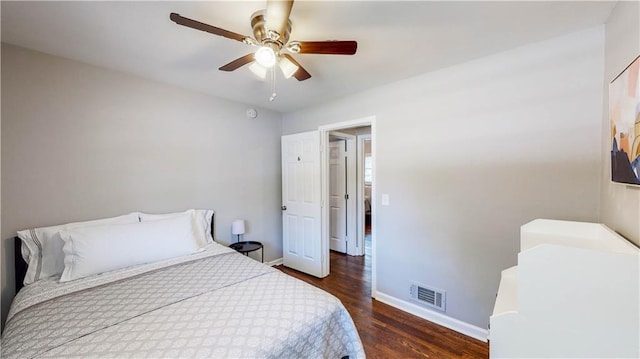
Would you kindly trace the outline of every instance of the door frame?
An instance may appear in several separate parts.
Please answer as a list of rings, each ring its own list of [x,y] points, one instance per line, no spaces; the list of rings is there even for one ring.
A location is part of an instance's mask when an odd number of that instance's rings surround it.
[[[369,140],[373,143],[371,134],[366,134],[362,135],[357,135],[357,181],[357,201],[358,205],[357,210],[357,242],[356,255],[364,255],[365,221],[365,212],[363,204],[365,196],[364,163],[365,154],[364,153],[365,141]],[[373,202],[373,197],[370,201]],[[372,183],[372,190],[373,188],[373,181]]]
[[[341,139],[345,141],[345,149],[346,163],[345,177],[347,181],[345,188],[345,192],[350,195],[346,202],[346,213],[347,243],[344,254],[352,255],[357,255],[357,242],[358,238],[357,225],[357,194],[357,188],[358,184],[357,179],[357,136],[350,134],[337,131],[330,131],[328,135]],[[327,160],[327,174],[330,175],[329,163],[330,159],[328,155]],[[329,184],[326,191],[330,192]],[[326,218],[330,221],[330,217]],[[329,145],[330,141],[326,144]]]
[[[323,245],[323,251],[322,255],[325,266],[330,274],[329,257],[329,224],[329,194],[328,187],[329,183],[328,162],[328,154],[329,132],[358,127],[367,126],[371,126],[371,136],[372,146],[371,151],[373,168],[372,175],[372,189],[371,195],[372,199],[371,203],[372,209],[372,231],[371,236],[372,240],[371,269],[371,297],[377,292],[376,257],[377,230],[376,187],[376,146],[376,115],[342,122],[319,126],[320,135],[321,157],[321,204],[322,208],[321,219],[321,238]]]

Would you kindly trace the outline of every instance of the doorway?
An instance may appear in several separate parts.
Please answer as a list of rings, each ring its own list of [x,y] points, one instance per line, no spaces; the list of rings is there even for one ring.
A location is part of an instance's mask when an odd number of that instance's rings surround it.
[[[328,154],[329,198],[328,202],[329,209],[329,249],[342,253],[355,254],[357,234],[356,225],[357,214],[356,210],[357,172],[357,157],[356,136],[351,133],[333,131],[329,132]]]
[[[322,161],[322,199],[327,205],[323,206],[322,225],[322,242],[327,244],[323,253],[328,268],[330,258],[336,255],[355,256],[364,256],[363,264],[372,269],[366,273],[371,273],[371,295],[375,296],[376,288],[375,255],[375,225],[376,221],[375,202],[375,164],[375,117],[370,117],[364,119],[334,124],[320,127]],[[342,251],[333,249],[330,243],[334,240],[335,228],[343,229],[338,223],[332,223],[338,211],[332,202],[340,199],[340,193],[332,188],[332,182],[336,183],[337,177],[342,178],[331,171],[333,166],[336,170],[343,165],[337,162],[335,154],[341,155],[337,148],[342,149],[344,144],[336,133],[355,137],[355,162],[352,166],[355,176],[347,177],[347,183],[350,178],[355,178],[354,190],[347,191],[348,199],[356,199],[350,203],[346,202],[346,207],[355,210],[351,223],[347,217],[345,226],[354,230],[350,237],[347,233],[346,250],[346,255],[330,253],[330,249],[343,253]],[[340,215],[339,219],[346,218]]]
[[[327,166],[328,170],[329,242],[330,250],[354,256],[361,256],[365,254],[367,243],[370,247],[371,221],[372,214],[371,203],[372,174],[371,147],[371,126],[359,126],[361,127],[350,128],[329,132]]]
[[[330,222],[331,213],[329,184],[330,132],[337,131],[346,135],[356,136],[356,144],[359,136],[368,134],[358,132],[366,127],[370,137],[371,149],[370,161],[372,166],[370,172],[371,180],[369,208],[371,228],[369,262],[370,269],[371,295],[375,298],[376,288],[376,187],[375,183],[376,173],[375,160],[376,156],[375,117],[371,117],[319,127],[318,130],[282,136],[281,140],[282,170],[282,200],[283,242],[283,264],[287,267],[321,278],[330,274],[330,235],[331,231]],[[356,184],[356,193],[355,204],[347,204],[347,208],[356,209],[356,240],[347,241],[346,245],[347,255],[334,253],[349,258],[357,258],[365,254],[364,240],[366,215],[365,186]],[[362,183],[363,172],[356,172],[361,174],[357,183]],[[353,196],[349,196],[349,200],[354,201]],[[355,167],[347,165],[347,169]]]

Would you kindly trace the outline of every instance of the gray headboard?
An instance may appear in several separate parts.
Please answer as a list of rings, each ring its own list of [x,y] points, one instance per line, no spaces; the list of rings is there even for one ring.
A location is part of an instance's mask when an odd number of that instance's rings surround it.
[[[16,293],[24,286],[23,282],[26,274],[27,268],[27,264],[24,260],[21,253],[21,247],[22,243],[19,237],[15,236],[14,239],[14,249],[15,271],[15,281]]]

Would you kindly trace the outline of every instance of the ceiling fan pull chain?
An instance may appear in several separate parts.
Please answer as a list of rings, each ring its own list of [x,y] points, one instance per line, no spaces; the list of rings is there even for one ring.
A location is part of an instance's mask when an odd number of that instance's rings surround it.
[[[271,68],[271,81],[272,85],[271,88],[272,90],[272,94],[268,101],[272,102],[275,99],[277,95],[276,92],[276,83],[275,85],[276,79],[276,68],[275,66]]]

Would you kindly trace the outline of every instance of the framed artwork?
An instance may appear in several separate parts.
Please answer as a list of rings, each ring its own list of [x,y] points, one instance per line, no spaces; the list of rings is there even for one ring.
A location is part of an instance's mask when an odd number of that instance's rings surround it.
[[[611,82],[609,86],[609,115],[611,127],[611,178],[613,182],[640,186],[640,54],[615,78]]]

